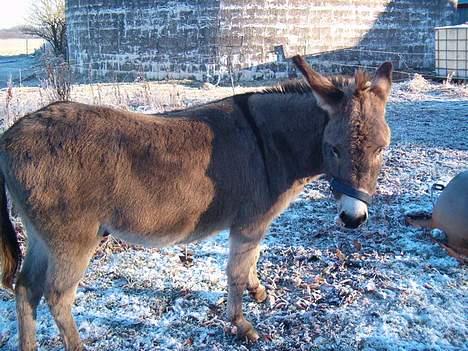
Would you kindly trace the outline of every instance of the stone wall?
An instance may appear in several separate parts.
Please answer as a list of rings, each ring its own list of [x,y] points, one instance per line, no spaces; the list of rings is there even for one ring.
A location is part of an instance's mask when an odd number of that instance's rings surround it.
[[[246,80],[287,76],[291,66],[284,58],[298,53],[307,55],[310,61],[331,70],[350,65],[375,66],[385,60],[392,60],[399,69],[434,70],[434,27],[453,24],[456,19],[456,0],[331,0],[325,1],[309,0],[66,0],[70,59],[75,71],[85,80],[104,79],[133,80],[140,76],[149,79],[169,79],[190,78],[213,81],[228,77]]]

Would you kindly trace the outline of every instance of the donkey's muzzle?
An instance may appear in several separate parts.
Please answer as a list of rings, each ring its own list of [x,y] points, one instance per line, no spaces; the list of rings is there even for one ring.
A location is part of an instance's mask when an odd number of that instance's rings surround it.
[[[345,211],[342,211],[339,216],[345,228],[354,229],[358,228],[361,224],[365,223],[367,219],[367,212],[357,217],[348,215]]]

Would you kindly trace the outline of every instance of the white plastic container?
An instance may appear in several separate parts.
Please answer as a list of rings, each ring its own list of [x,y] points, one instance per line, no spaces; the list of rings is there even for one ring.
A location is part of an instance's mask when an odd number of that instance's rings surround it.
[[[435,27],[435,63],[436,75],[444,77],[451,76],[458,79],[468,79],[468,23],[455,26]]]

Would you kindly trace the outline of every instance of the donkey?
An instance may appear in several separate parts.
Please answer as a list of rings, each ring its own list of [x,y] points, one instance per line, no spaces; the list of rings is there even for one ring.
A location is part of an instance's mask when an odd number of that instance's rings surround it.
[[[136,244],[163,246],[192,242],[224,229],[230,228],[230,249],[227,267],[228,283],[227,315],[241,337],[255,342],[259,337],[253,326],[243,317],[242,296],[246,288],[257,302],[263,302],[267,295],[257,276],[256,264],[259,257],[259,244],[272,220],[282,212],[310,181],[324,174],[329,176],[337,202],[339,220],[345,227],[356,228],[366,221],[370,201],[382,163],[382,150],[389,145],[390,131],[385,120],[385,107],[391,86],[392,63],[381,65],[372,80],[361,70],[352,77],[327,78],[315,72],[300,55],[292,59],[308,82],[287,83],[259,92],[238,95],[184,110],[153,116],[70,102],[54,103],[22,118],[1,136],[0,143],[0,222],[1,254],[3,265],[3,285],[11,290],[20,259],[20,251],[16,234],[8,216],[6,187],[27,230],[27,250],[15,287],[20,349],[28,350],[36,349],[35,322],[37,304],[44,295],[67,350],[79,350],[83,348],[71,311],[77,286],[98,244],[107,233]]]

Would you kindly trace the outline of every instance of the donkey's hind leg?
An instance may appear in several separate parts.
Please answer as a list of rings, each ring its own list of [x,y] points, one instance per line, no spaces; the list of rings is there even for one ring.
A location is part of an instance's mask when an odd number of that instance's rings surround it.
[[[71,232],[67,230],[63,233],[69,233],[74,237],[69,240],[66,237],[63,242],[51,248],[51,252],[48,266],[46,283],[44,294],[51,312],[58,327],[66,350],[69,351],[82,350],[83,346],[75,323],[71,312],[71,308],[74,301],[77,286],[85,271],[99,241],[96,230],[91,238],[91,232],[80,233],[82,232]]]
[[[245,318],[242,311],[242,297],[244,290],[248,287],[254,288],[256,286],[258,289],[258,279],[255,273],[255,278],[251,275],[252,268],[255,264],[258,257],[259,247],[259,242],[262,235],[246,236],[240,230],[231,229],[230,238],[230,242],[229,257],[227,269],[228,281],[228,303],[227,307],[228,317],[236,328],[238,337],[242,338],[246,338],[250,341],[257,341],[259,336],[251,324]]]
[[[47,252],[41,241],[33,236],[32,231],[28,231],[28,246],[24,261],[15,286],[16,296],[16,304],[18,320],[19,342],[21,351],[36,350],[36,313],[37,307],[43,295],[44,286],[46,277],[47,263]]]

